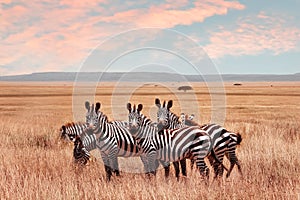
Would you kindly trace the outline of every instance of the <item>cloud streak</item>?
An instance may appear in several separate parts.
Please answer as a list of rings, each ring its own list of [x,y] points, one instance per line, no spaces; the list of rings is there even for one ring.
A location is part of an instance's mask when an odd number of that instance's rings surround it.
[[[236,28],[228,27],[220,27],[217,32],[211,33],[210,39],[210,44],[206,45],[205,48],[210,56],[214,58],[220,58],[229,55],[233,56],[252,55],[256,55],[267,52],[270,52],[274,55],[290,51],[300,51],[300,29],[294,26],[289,26],[286,20],[281,16],[269,16],[263,13],[260,13],[256,16],[243,18],[238,21]]]

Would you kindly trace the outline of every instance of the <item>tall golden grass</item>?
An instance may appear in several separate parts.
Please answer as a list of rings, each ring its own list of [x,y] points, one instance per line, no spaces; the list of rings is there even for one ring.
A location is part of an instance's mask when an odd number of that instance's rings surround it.
[[[235,167],[230,178],[212,182],[208,186],[203,183],[197,171],[188,170],[188,178],[183,178],[177,183],[173,170],[169,180],[165,180],[163,170],[159,170],[157,176],[149,179],[142,174],[122,172],[121,177],[113,177],[111,182],[107,183],[105,177],[104,168],[99,159],[95,158],[84,168],[76,168],[72,163],[72,144],[64,142],[59,139],[59,129],[64,122],[73,121],[72,108],[72,85],[68,83],[45,84],[27,83],[0,83],[0,139],[0,199],[300,199],[300,130],[300,83],[272,83],[273,87],[266,83],[245,83],[239,87],[235,87],[230,84],[226,84],[226,96],[227,114],[224,126],[229,130],[241,133],[243,138],[242,144],[237,148],[237,155],[242,165],[243,175],[243,180]],[[179,114],[180,110],[175,95],[168,94],[163,87],[150,91],[148,87],[137,90],[130,100],[134,103],[143,103],[146,110],[153,106],[155,96],[164,99],[175,99],[173,111]],[[194,91],[201,91],[197,96],[200,105],[201,123],[210,122],[210,99],[204,84],[193,84]],[[113,85],[108,83],[105,88],[98,88],[96,100],[101,102],[104,107],[100,109],[110,117],[112,116],[111,102]],[[124,102],[118,112],[119,120],[125,120],[127,113]],[[84,118],[84,102],[82,102],[82,112]],[[175,83],[169,87],[178,87]],[[143,96],[138,95],[143,90]],[[102,91],[108,93],[103,96]],[[191,105],[191,109],[198,109]],[[228,161],[224,164],[229,166]]]

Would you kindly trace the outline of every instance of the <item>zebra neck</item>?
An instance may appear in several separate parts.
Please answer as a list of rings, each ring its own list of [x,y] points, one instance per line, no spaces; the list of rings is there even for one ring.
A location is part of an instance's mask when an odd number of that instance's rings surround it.
[[[72,133],[76,136],[83,137],[88,127],[86,124],[80,123],[73,123],[71,126],[67,127],[67,131],[68,133]]]
[[[142,116],[142,126],[151,125],[152,126],[154,124],[156,123],[152,122],[152,120],[143,115]]]
[[[103,140],[108,138],[109,136],[110,138],[110,132],[108,131],[109,129],[109,122],[107,121],[107,117],[105,116],[101,116],[99,119],[99,121],[94,131],[95,136],[96,134],[97,139]]]
[[[90,135],[85,136],[82,142],[84,147],[88,152],[92,150],[96,149],[96,135],[94,134]]]
[[[179,120],[179,117],[175,114],[171,112],[170,111],[168,122],[169,120],[168,127],[167,125],[166,129],[174,129],[179,128],[183,125],[182,124]]]

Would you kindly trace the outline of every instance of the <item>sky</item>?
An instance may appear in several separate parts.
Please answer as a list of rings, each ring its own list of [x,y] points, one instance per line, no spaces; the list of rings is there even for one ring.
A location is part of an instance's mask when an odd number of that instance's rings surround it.
[[[170,0],[158,1],[148,0],[130,1],[116,0],[112,1],[104,0],[83,0],[79,1],[65,0],[0,0],[0,76],[8,75],[27,74],[38,72],[75,72],[84,70],[91,71],[129,71],[142,69],[158,71],[166,69],[172,71],[188,74],[195,74],[193,65],[201,65],[201,71],[205,68],[215,68],[200,73],[245,74],[291,74],[300,72],[300,15],[298,11],[300,7],[300,0],[204,0],[195,1],[181,0]],[[197,63],[201,59],[206,61]],[[91,63],[92,67],[85,67]]]

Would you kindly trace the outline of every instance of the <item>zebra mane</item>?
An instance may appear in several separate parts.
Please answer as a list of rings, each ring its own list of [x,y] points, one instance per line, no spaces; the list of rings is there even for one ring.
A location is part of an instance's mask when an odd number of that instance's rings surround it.
[[[142,114],[140,114],[143,121],[142,127],[143,126],[147,125],[152,126],[156,125],[156,122],[154,122],[149,118],[146,116]]]
[[[103,112],[99,111],[98,114],[98,121],[99,119],[98,123],[100,120],[107,122],[107,123],[111,123],[112,122],[108,119],[107,114],[106,116]]]
[[[175,122],[179,122],[180,124],[179,118],[181,118],[174,113],[170,111],[169,112],[169,120],[172,116],[174,118],[172,120]]]
[[[179,120],[181,118],[174,113],[170,111],[169,110],[169,114],[168,121],[169,121],[168,124],[168,128],[175,129],[173,128],[177,128],[178,125],[183,123]]]

